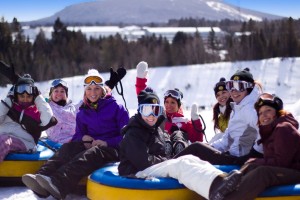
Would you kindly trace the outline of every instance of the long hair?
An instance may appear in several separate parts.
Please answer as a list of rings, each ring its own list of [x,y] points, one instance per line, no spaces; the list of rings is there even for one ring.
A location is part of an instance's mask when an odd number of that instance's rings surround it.
[[[213,116],[214,128],[215,132],[216,130],[220,130],[219,123],[219,116],[221,112],[219,106],[220,108],[220,104],[218,102],[214,105],[213,110]],[[230,105],[230,102],[234,101],[230,98],[229,98],[226,103],[226,108],[224,114],[223,114],[226,119],[229,119],[232,109]]]

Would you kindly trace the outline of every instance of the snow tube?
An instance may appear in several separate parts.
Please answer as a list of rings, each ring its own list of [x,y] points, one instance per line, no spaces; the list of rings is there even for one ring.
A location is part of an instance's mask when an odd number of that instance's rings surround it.
[[[7,155],[3,162],[0,163],[0,180],[2,180],[5,178],[14,178],[19,177],[19,179],[23,175],[27,173],[34,173],[43,165],[45,161],[49,159],[54,153],[53,151],[46,147],[38,144],[37,147],[37,151],[34,153],[12,153]]]
[[[39,140],[39,144],[43,146],[47,147],[52,150],[55,151],[56,151],[63,145],[60,143],[58,143],[51,140],[47,138],[40,138]]]
[[[180,184],[176,179],[170,178],[160,178],[146,179],[130,178],[119,176],[117,167],[119,163],[115,163],[99,169],[94,172],[88,177],[87,188],[87,196],[89,199],[106,200],[141,200],[139,199],[148,200],[154,200],[152,199],[161,200],[170,199],[175,200],[190,199],[197,200],[204,199],[196,193],[192,191],[187,189],[184,185]]]
[[[196,193],[186,188],[175,179],[171,178],[163,178],[143,179],[122,177],[118,175],[118,171],[117,169],[118,163],[114,163],[99,169],[94,172],[88,177],[87,188],[87,196],[89,199],[110,200],[120,200],[118,199],[126,200],[155,199],[160,200],[171,199],[175,200],[190,199],[204,199]],[[277,199],[284,200],[293,200],[300,199],[300,183],[295,185],[289,185],[272,187],[260,194],[256,200],[273,200]],[[225,172],[229,172],[234,169],[238,169],[241,167],[237,165],[214,165],[219,169]]]

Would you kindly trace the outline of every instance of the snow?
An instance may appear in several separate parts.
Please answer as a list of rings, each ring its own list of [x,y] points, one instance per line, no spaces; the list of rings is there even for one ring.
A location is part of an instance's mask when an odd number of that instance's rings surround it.
[[[195,102],[199,105],[199,113],[201,114],[206,124],[206,133],[208,141],[214,135],[212,121],[212,107],[216,102],[213,90],[214,85],[219,81],[220,77],[225,77],[228,81],[236,70],[248,67],[252,73],[255,79],[261,82],[265,92],[274,93],[283,99],[285,109],[289,111],[300,121],[300,58],[273,58],[264,60],[241,62],[225,62],[209,64],[169,67],[149,68],[148,79],[148,86],[152,87],[157,93],[161,100],[163,97],[163,93],[168,89],[179,88],[184,93],[183,103],[187,117],[190,113],[189,107]],[[122,81],[126,103],[131,115],[136,112],[137,102],[135,91],[135,87],[136,69],[127,70],[127,74]],[[0,187],[0,199],[14,200],[15,199],[40,199],[31,191],[24,187]],[[73,102],[77,103],[83,98],[83,76],[77,76],[64,78],[68,83],[69,87],[69,97]],[[36,83],[36,84],[44,96],[48,98],[49,88],[52,80],[41,82]],[[11,86],[11,84],[6,87],[0,87],[0,99],[4,98]],[[125,104],[120,95],[117,94],[116,89],[113,89],[113,95],[119,103]],[[86,199],[86,197],[75,195],[69,195],[66,199],[76,199],[81,200]],[[103,77],[107,80],[109,77],[109,73],[102,73]],[[46,199],[53,199],[51,196]],[[201,110],[200,107],[206,108]]]

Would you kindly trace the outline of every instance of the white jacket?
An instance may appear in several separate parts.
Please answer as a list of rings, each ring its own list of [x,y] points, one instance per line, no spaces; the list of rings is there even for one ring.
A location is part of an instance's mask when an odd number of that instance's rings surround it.
[[[21,140],[25,145],[28,151],[29,150],[35,150],[36,146],[35,142],[33,138],[27,131],[22,128],[20,124],[14,121],[8,116],[7,115],[9,109],[1,102],[0,103],[0,134],[8,134]],[[49,123],[51,118],[53,115],[53,113],[51,108],[42,95],[40,95],[36,97],[34,102],[36,106],[40,113],[41,126],[45,126]],[[4,101],[11,107],[12,105],[11,99],[7,97]]]
[[[259,134],[258,133],[258,128],[257,124],[258,120],[257,113],[254,107],[254,105],[258,97],[261,93],[260,87],[255,86],[251,93],[244,98],[239,104],[232,102],[231,105],[233,109],[230,116],[229,124],[222,137],[211,144],[212,146],[222,152],[226,152],[228,151],[231,155],[240,157],[241,156],[248,154],[252,147]]]

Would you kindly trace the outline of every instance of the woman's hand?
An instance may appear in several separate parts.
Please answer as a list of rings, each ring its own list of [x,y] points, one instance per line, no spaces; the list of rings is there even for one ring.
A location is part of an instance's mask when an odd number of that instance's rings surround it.
[[[84,135],[82,138],[82,140],[84,143],[85,148],[88,149],[92,147],[93,145],[92,144],[94,140],[91,136],[87,135]]]
[[[97,146],[97,145],[105,147],[107,147],[107,142],[106,142],[102,140],[95,140],[92,142],[92,146]]]

